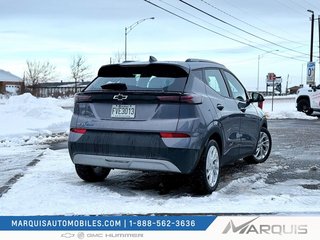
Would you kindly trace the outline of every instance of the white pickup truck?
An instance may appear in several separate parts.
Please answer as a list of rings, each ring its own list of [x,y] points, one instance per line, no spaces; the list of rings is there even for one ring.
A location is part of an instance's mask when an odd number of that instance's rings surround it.
[[[305,113],[310,116],[313,112],[320,112],[320,85],[317,86],[307,87],[301,88],[298,90],[296,100],[296,104],[297,110]]]

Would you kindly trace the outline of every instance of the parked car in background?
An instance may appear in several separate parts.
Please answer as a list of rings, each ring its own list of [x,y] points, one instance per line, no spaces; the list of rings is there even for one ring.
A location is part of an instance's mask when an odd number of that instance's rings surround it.
[[[171,172],[190,175],[195,186],[195,191],[202,194],[210,193],[216,189],[219,181],[221,167],[242,158],[251,163],[263,163],[270,154],[272,142],[266,119],[262,111],[251,103],[264,101],[263,96],[258,93],[254,93],[249,97],[241,83],[225,66],[211,61],[195,59],[188,59],[184,62],[161,62],[150,56],[149,62],[129,62],[120,64],[106,65],[101,67],[96,78],[81,92],[75,96],[75,103],[74,112],[71,123],[68,148],[77,173],[81,179],[91,182],[104,181],[111,169],[126,169]]]
[[[310,115],[314,113],[315,112],[320,112],[320,85],[316,86],[300,88],[297,92],[296,103],[297,111],[300,111],[306,113],[304,114]]]

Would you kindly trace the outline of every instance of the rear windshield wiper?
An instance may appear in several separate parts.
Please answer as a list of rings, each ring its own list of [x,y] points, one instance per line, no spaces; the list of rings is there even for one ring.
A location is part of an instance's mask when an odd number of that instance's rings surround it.
[[[127,85],[123,83],[106,83],[108,84],[101,85],[101,88],[105,90],[118,90],[123,91],[127,90]]]

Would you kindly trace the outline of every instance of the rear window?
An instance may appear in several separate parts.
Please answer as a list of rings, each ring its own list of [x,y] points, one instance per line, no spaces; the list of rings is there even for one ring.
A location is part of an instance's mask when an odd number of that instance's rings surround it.
[[[180,67],[175,65],[163,64],[151,64],[147,65],[135,66],[127,65],[123,66],[119,65],[111,65],[102,67],[99,71],[98,76],[84,91],[110,91],[115,90],[117,91],[116,87],[108,88],[108,85],[119,86],[125,84],[128,91],[150,91],[173,92],[182,92],[184,89],[188,75],[188,74],[184,69]]]

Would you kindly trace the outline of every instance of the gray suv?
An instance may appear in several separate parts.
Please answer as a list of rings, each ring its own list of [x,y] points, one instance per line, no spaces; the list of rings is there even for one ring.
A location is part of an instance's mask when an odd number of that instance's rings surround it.
[[[245,89],[240,82],[225,66],[211,61],[196,59],[188,59],[184,62],[158,62],[153,56],[148,62],[125,62],[121,64],[106,65],[101,67],[96,78],[81,92],[75,95],[74,112],[71,123],[68,148],[77,173],[80,178],[88,182],[104,181],[111,169],[124,169],[171,172],[191,175],[197,192],[203,194],[210,193],[216,189],[219,180],[220,170],[222,166],[242,158],[251,163],[263,163],[268,157],[271,150],[271,137],[267,127],[267,121],[262,111],[251,103],[264,101],[262,94],[254,93],[249,98]]]

